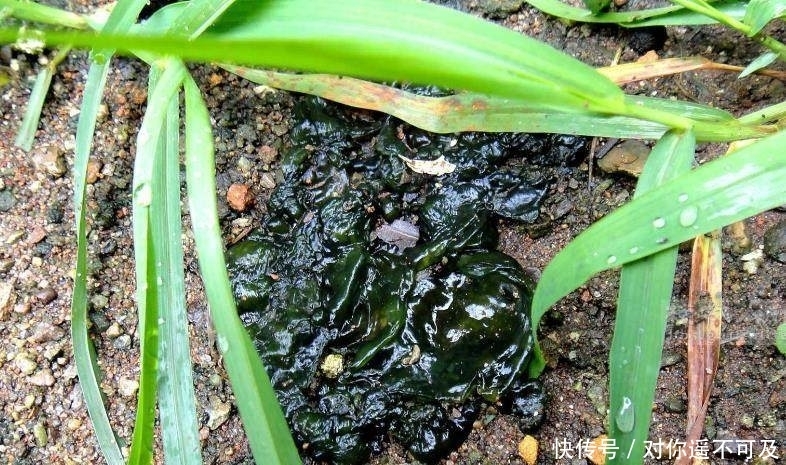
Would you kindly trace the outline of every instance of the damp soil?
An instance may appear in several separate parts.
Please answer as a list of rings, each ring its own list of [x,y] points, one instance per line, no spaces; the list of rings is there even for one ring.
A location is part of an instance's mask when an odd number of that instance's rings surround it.
[[[4,48],[0,65],[12,75],[12,82],[0,90],[0,329],[6,342],[0,348],[0,462],[12,464],[41,463],[102,463],[77,382],[69,338],[69,307],[74,259],[73,214],[69,174],[73,161],[74,134],[87,67],[85,54],[74,53],[58,68],[32,150],[28,154],[12,145],[39,61]],[[136,132],[145,107],[147,74],[142,66],[130,60],[118,60],[111,73],[90,167],[88,191],[92,330],[102,370],[110,417],[119,437],[130,440],[135,408],[138,347],[134,298],[130,209],[130,187]],[[774,348],[774,328],[786,318],[786,266],[765,254],[753,273],[746,253],[727,235],[724,241],[724,319],[720,364],[703,436],[711,440],[751,441],[757,456],[766,441],[774,440],[779,456],[786,457],[786,358]],[[575,451],[576,444],[602,435],[607,418],[607,358],[613,324],[618,272],[601,273],[556,305],[541,325],[540,334],[550,364],[541,379],[546,396],[543,424],[528,432],[540,442],[539,464],[585,464]],[[291,147],[294,108],[302,96],[263,89],[214,68],[193,67],[212,113],[217,151],[217,197],[227,245],[237,243],[264,223],[281,156]],[[701,55],[712,60],[744,66],[760,52],[756,45],[719,27],[670,28],[666,31],[630,31],[614,27],[568,24],[548,18],[519,2],[455,2],[458,6],[545,41],[594,67],[636,60],[652,48],[661,57]],[[595,156],[608,141],[588,140],[588,149],[573,162],[554,168],[537,218],[530,222],[494,219],[499,237],[497,249],[513,257],[527,274],[535,277],[565,244],[593,222],[630,199],[636,179],[625,174],[601,172]],[[193,252],[193,237],[186,231],[186,281],[195,378],[205,463],[253,464],[217,350]],[[685,247],[680,255],[649,439],[663,441],[662,460],[646,459],[646,463],[666,463],[667,443],[684,439],[686,416],[686,304],[689,252]],[[706,102],[739,114],[785,99],[783,82],[757,75],[740,81],[733,74],[697,72],[628,85],[628,92]],[[492,401],[482,401],[469,438],[439,461],[445,464],[523,464],[516,448],[524,436],[517,418]],[[752,251],[763,247],[765,233],[786,218],[784,211],[774,210],[745,221]],[[381,454],[369,459],[374,464],[414,463],[416,459],[392,438],[384,437]],[[242,212],[230,208],[226,195],[232,185],[247,186],[252,200]],[[700,162],[717,157],[725,147],[704,143],[698,152]],[[745,456],[713,457],[712,464],[745,463]],[[70,1],[69,7],[86,12],[90,5]]]

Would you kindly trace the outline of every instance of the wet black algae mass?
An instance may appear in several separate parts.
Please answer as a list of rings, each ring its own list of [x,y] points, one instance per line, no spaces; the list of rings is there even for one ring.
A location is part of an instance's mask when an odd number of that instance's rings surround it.
[[[229,250],[230,272],[241,315],[257,345],[298,443],[313,458],[341,464],[362,463],[389,437],[408,448],[419,460],[434,461],[448,452],[467,436],[483,402],[495,402],[519,415],[524,427],[533,427],[541,417],[543,396],[539,383],[526,379],[525,369],[531,355],[529,308],[533,285],[516,261],[497,250],[496,218],[534,221],[548,183],[530,168],[511,165],[510,159],[556,157],[562,164],[585,146],[583,140],[574,138],[501,134],[434,135],[420,131],[389,117],[374,117],[309,98],[297,105],[291,148],[283,154],[281,168],[283,176],[271,197],[263,227]],[[414,173],[399,156],[431,161],[442,155],[457,167],[453,173],[437,176]]]

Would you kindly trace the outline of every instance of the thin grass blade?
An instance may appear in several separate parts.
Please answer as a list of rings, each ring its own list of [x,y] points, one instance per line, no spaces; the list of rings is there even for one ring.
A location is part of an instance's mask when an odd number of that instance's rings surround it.
[[[595,273],[625,264],[674,246],[697,235],[708,232],[783,204],[786,200],[786,183],[781,182],[786,175],[786,154],[781,149],[786,142],[786,130],[717,160],[708,163],[661,186],[657,191],[645,194],[617,210],[591,226],[564,248],[545,269],[534,294],[532,308],[533,327],[536,328],[544,313],[558,300],[579,286]],[[530,369],[530,374],[538,375],[544,367],[542,354],[537,347],[537,356]]]
[[[100,387],[101,374],[97,362],[94,347],[88,333],[87,252],[86,221],[85,215],[86,173],[96,121],[109,67],[107,63],[100,65],[93,63],[89,69],[77,128],[74,165],[74,213],[76,225],[76,258],[74,286],[71,307],[71,338],[75,363],[82,394],[94,429],[97,442],[106,462],[110,465],[122,465],[124,461],[117,438],[111,426],[104,404],[103,394]]]
[[[611,23],[626,27],[669,26],[714,24],[715,20],[702,14],[696,13],[679,6],[670,6],[641,10],[621,12],[610,12],[593,15],[591,10],[572,6],[560,0],[527,0],[528,3],[547,14],[577,22],[600,23]],[[745,15],[747,3],[738,1],[715,2],[715,7],[732,17],[740,19]]]
[[[7,10],[9,15],[18,19],[80,29],[84,29],[88,27],[88,20],[84,17],[78,14],[35,2],[16,0],[0,0],[0,10]]]
[[[156,191],[166,180],[161,178],[164,174],[156,169],[156,159],[164,156],[164,145],[161,138],[170,102],[176,101],[177,93],[186,74],[185,67],[173,58],[157,62],[161,69],[160,77],[152,83],[147,107],[137,139],[137,147],[133,183],[133,225],[137,294],[138,324],[140,339],[140,363],[141,367],[136,417],[129,464],[147,464],[152,462],[155,424],[159,339],[158,310],[160,302],[158,278],[173,277],[165,270],[159,271],[159,265],[168,260],[167,251],[157,248],[158,242],[169,240],[162,223],[166,221],[166,199],[162,192]]]
[[[778,58],[778,54],[771,52],[766,52],[761,55],[755,59],[740,73],[739,78],[742,78],[759,71],[773,63]]]
[[[258,463],[288,465],[301,463],[297,450],[269,379],[249,336],[238,317],[226,269],[216,206],[216,195],[213,142],[209,114],[196,85],[189,76],[185,84],[186,128],[186,165],[188,200],[201,271],[220,350],[236,397],[238,407],[254,457]]]
[[[100,385],[101,374],[96,359],[96,354],[88,333],[87,302],[87,245],[85,212],[86,206],[86,181],[87,169],[96,122],[109,68],[108,57],[112,55],[108,50],[91,54],[91,65],[89,69],[77,128],[74,167],[74,211],[76,227],[77,254],[75,272],[74,288],[71,307],[71,337],[78,378],[100,450],[109,465],[120,465],[124,463],[118,439],[112,429],[105,407]],[[120,1],[109,16],[105,28],[109,31],[121,31],[128,28],[145,4],[145,0]],[[97,61],[98,56],[104,57]]]
[[[611,464],[625,463],[633,465],[642,463],[651,419],[651,409],[659,370],[668,312],[670,306],[678,249],[672,247],[647,257],[624,265],[621,272],[620,285],[615,324],[609,358],[610,381],[609,386],[611,420],[609,422],[609,436],[622,453],[609,458]],[[638,197],[690,169],[694,158],[695,142],[694,134],[671,131],[663,136],[654,147],[640,178],[634,198]]]
[[[21,148],[25,151],[29,151],[32,147],[34,140],[44,102],[50,86],[57,64],[63,59],[70,49],[67,47],[58,52],[55,59],[39,71],[29,97],[23,120],[15,138],[14,145]]]
[[[163,148],[156,159],[153,192],[159,193],[152,204],[150,212],[153,228],[153,244],[156,251],[156,283],[158,290],[159,361],[158,382],[159,413],[165,462],[169,464],[198,465],[202,463],[189,339],[183,268],[182,235],[180,208],[179,119],[179,100],[177,96],[170,101],[167,109],[164,133],[162,138]]]
[[[176,95],[168,104],[163,142],[156,159],[153,192],[161,193],[151,205],[150,210],[156,256],[157,283],[159,300],[158,308],[160,333],[158,383],[159,410],[165,462],[169,464],[200,465],[202,460],[192,374],[183,270],[181,217],[180,211],[179,130],[179,99]],[[219,16],[234,0],[192,0],[183,8],[177,11],[177,17],[163,25],[165,30],[195,38]],[[159,71],[155,57],[150,57],[151,67],[151,77],[158,77]],[[179,62],[177,68],[184,68]]]

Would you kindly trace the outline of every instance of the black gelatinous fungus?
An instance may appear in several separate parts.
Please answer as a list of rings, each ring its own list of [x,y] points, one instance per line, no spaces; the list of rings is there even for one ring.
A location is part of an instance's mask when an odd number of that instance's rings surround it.
[[[314,99],[304,99],[295,112],[302,121],[292,132],[293,146],[282,159],[283,180],[272,194],[264,226],[228,252],[230,272],[241,316],[256,343],[297,440],[314,458],[342,464],[357,464],[380,450],[383,439],[390,435],[421,460],[436,460],[466,437],[483,401],[499,402],[522,417],[522,426],[535,427],[542,416],[543,394],[539,384],[524,377],[531,350],[529,310],[532,285],[515,260],[495,250],[497,239],[495,217],[534,221],[547,184],[541,176],[507,162],[525,147],[541,145],[551,150],[554,142],[536,143],[530,135],[488,134],[432,135],[407,126],[392,118],[352,122],[358,115]],[[407,168],[401,157],[429,160],[441,156],[457,166],[452,173],[435,177],[418,174]]]

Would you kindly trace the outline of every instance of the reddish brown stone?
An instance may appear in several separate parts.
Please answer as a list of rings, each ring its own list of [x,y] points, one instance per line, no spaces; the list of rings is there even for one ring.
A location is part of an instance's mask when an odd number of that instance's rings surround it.
[[[244,184],[237,183],[230,186],[227,192],[227,201],[231,209],[240,212],[244,211],[255,202],[253,194],[248,186]]]

